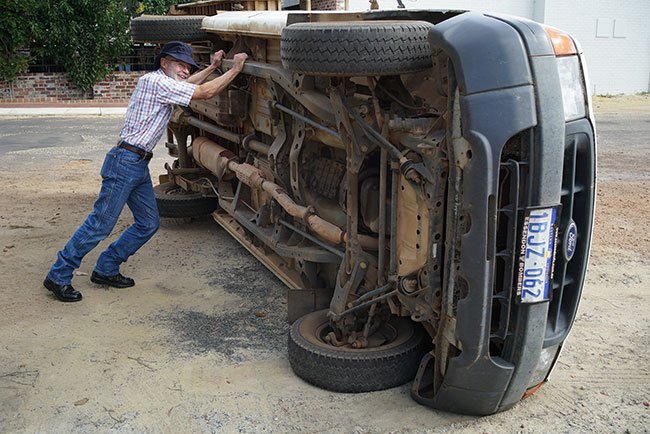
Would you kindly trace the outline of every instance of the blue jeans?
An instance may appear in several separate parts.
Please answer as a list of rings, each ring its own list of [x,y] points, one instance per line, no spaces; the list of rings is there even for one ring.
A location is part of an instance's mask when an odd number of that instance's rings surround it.
[[[62,250],[58,252],[58,257],[48,274],[49,279],[60,285],[70,284],[74,269],[78,268],[84,256],[111,233],[125,204],[127,204],[133,214],[134,223],[123,232],[119,239],[114,242],[100,255],[94,269],[99,274],[110,276],[118,274],[120,264],[124,262],[152,237],[159,227],[160,221],[147,161],[135,153],[126,149],[114,147],[107,153],[101,170],[102,182],[101,190],[91,213]]]

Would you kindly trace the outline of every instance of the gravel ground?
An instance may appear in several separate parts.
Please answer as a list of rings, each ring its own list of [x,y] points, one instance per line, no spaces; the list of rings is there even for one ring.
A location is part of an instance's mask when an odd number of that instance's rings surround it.
[[[87,280],[101,248],[116,239],[114,234],[86,257],[73,282],[84,295],[83,303],[59,304],[40,284],[56,254],[88,213],[97,194],[102,156],[119,131],[122,118],[1,118],[0,126],[0,296],[0,432],[158,433],[163,432],[372,433],[395,432],[647,432],[650,425],[650,333],[649,312],[650,255],[646,216],[650,214],[648,166],[650,162],[650,100],[646,97],[596,99],[600,146],[598,208],[591,262],[583,298],[574,327],[550,383],[506,413],[480,418],[449,414],[418,405],[410,398],[408,385],[384,391],[352,395],[321,391],[292,374],[286,355],[285,286],[208,217],[188,225],[163,228],[121,271],[137,280],[136,288],[110,291]],[[160,146],[151,164],[152,172],[159,173],[167,157]],[[130,213],[125,211],[116,228],[118,235],[130,222]]]

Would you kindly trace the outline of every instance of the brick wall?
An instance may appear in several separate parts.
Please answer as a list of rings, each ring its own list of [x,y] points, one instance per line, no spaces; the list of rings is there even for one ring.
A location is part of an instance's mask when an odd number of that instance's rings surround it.
[[[93,99],[110,100],[128,100],[136,86],[139,78],[147,72],[117,72],[113,73],[111,78],[95,84],[93,88]]]
[[[103,81],[95,84],[92,89],[87,92],[82,92],[65,73],[29,73],[19,74],[14,82],[0,81],[0,103],[33,103],[56,102],[86,102],[127,103],[139,79],[145,72],[114,72]],[[11,96],[10,87],[13,87],[13,100]]]

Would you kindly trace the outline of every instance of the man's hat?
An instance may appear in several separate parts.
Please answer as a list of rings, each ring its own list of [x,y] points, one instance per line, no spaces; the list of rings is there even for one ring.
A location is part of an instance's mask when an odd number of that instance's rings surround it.
[[[171,56],[190,65],[194,68],[192,72],[200,68],[198,66],[193,60],[191,47],[186,43],[179,41],[172,41],[165,44],[162,50],[155,59],[154,68],[156,70],[160,68],[160,59],[166,56]]]

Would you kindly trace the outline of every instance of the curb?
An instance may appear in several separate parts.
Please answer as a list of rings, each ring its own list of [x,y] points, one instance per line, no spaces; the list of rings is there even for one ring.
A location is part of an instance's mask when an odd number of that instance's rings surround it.
[[[125,115],[126,111],[126,107],[40,107],[8,107],[0,107],[0,116],[25,116],[70,115],[74,116],[83,115],[93,115],[97,116],[114,115]]]

